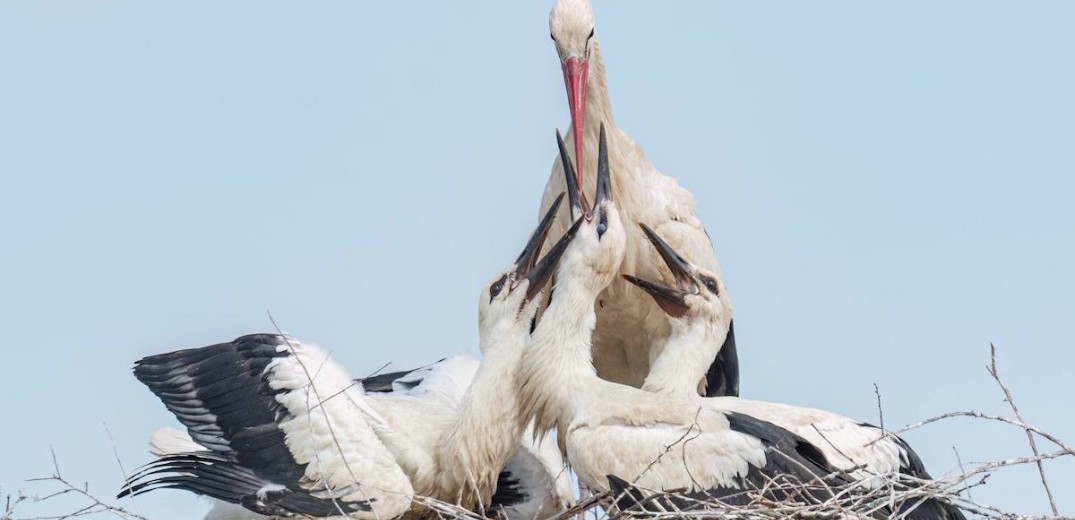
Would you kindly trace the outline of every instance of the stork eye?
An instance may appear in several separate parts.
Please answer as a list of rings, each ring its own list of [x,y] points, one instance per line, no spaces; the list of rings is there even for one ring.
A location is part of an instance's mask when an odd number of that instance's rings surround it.
[[[608,225],[606,216],[602,212],[599,222],[597,226],[597,232],[599,240],[607,230]]]
[[[555,42],[557,41],[555,37],[552,33],[550,33],[550,38],[553,39],[551,40]]]
[[[713,279],[705,276],[700,277],[703,284],[708,291],[717,296],[719,296],[719,291],[717,282]]]
[[[595,33],[595,29],[592,28],[587,38],[587,40],[591,39],[594,35]]]
[[[502,291],[505,284],[507,275],[502,276],[502,277],[492,284],[489,290],[490,294],[490,302]]]

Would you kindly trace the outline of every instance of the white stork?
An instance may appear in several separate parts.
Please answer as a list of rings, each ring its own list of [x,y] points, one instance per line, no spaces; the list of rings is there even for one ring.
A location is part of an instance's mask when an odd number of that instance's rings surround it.
[[[502,510],[508,519],[530,519],[551,516],[567,508],[573,500],[573,494],[562,457],[551,443],[537,441],[529,430],[518,438],[515,450],[497,477],[496,490],[486,508],[495,511]],[[402,412],[413,417],[397,417],[398,422],[419,422],[430,418],[418,416],[423,413],[442,414],[450,410],[458,410],[466,398],[465,391],[473,386],[481,362],[467,353],[447,358],[427,367],[408,371],[380,374],[359,380],[379,410],[384,409],[387,414],[396,415]],[[519,409],[512,393],[502,396],[507,405],[498,409],[499,417],[486,424],[501,424]],[[456,471],[465,471],[467,463],[459,460]],[[476,435],[502,435],[496,432],[477,432]],[[512,386],[511,382],[500,380],[498,384]],[[456,442],[467,441],[457,436]],[[503,390],[491,390],[490,395]],[[440,454],[451,448],[446,446]]]
[[[719,347],[730,328],[731,309],[722,280],[718,274],[689,262],[647,225],[641,224],[641,228],[663,259],[672,275],[671,285],[624,275],[625,279],[645,290],[666,313],[671,326],[668,342],[643,385],[643,389],[673,396],[686,397],[695,395],[696,387],[688,381],[704,376],[704,367],[717,356]],[[800,436],[819,448],[833,466],[850,474],[858,484],[874,488],[882,486],[900,473],[920,479],[932,479],[919,457],[903,439],[885,434],[880,428],[823,410],[733,397],[714,397],[705,400],[709,406],[742,414],[774,424]],[[920,505],[916,499],[909,503],[897,504],[903,513],[903,508],[912,509],[907,518],[921,520],[963,519],[960,509],[935,499],[926,499]]]
[[[582,171],[594,171],[599,129],[603,125],[608,128],[609,162],[619,210],[628,222],[648,222],[693,262],[715,272],[720,272],[711,241],[696,213],[694,197],[673,179],[662,174],[650,163],[633,139],[615,125],[591,6],[588,0],[557,0],[551,11],[549,22],[551,34],[561,61],[571,115],[568,144],[573,145],[575,165],[563,154],[554,165],[542,199],[541,214],[548,209],[558,194],[584,185]],[[594,334],[594,363],[601,378],[640,387],[665,342],[669,331],[667,321],[649,299],[618,278],[597,299],[598,324]],[[738,395],[738,368],[733,334],[729,336],[721,357],[712,367],[705,395]],[[644,239],[636,229],[627,230],[627,249],[621,273],[634,273],[658,279],[665,270],[658,256],[644,246]],[[587,194],[583,193],[569,209],[588,212]],[[561,221],[553,236],[566,230],[566,219]]]
[[[557,429],[559,445],[582,484],[594,490],[609,490],[609,474],[649,489],[686,488],[732,499],[744,487],[763,486],[771,476],[792,475],[810,483],[833,470],[819,450],[801,437],[763,421],[713,406],[711,399],[658,394],[600,379],[591,363],[592,333],[596,324],[595,300],[617,276],[627,248],[627,236],[612,196],[604,139],[598,146],[597,182],[591,219],[580,218],[567,234],[575,234],[558,268],[555,294],[534,330],[519,367],[518,380],[523,424],[532,419],[538,436]],[[812,486],[810,492],[825,497],[824,486]],[[784,498],[778,490],[769,495],[775,500]]]
[[[538,256],[557,210],[554,204],[515,263],[485,287],[479,301],[479,334],[484,360],[474,371],[457,358],[424,372],[413,372],[394,379],[401,386],[416,382],[413,391],[368,393],[319,348],[279,334],[250,334],[231,342],[148,357],[136,363],[134,373],[188,429],[190,439],[165,433],[154,437],[154,445],[162,456],[132,476],[119,496],[134,495],[160,488],[179,488],[239,505],[257,513],[276,516],[341,517],[382,520],[407,513],[415,495],[430,496],[479,510],[491,504],[499,480],[511,485],[500,505],[510,508],[540,495],[542,500],[558,502],[557,489],[519,491],[516,487],[535,481],[527,476],[501,478],[501,471],[514,453],[520,452],[508,469],[519,473],[527,458],[539,458],[532,450],[517,450],[523,427],[517,422],[518,404],[513,398],[514,376],[541,294],[570,238],[568,234],[538,262]],[[467,387],[460,399],[457,389]],[[465,384],[469,369],[473,380]]]

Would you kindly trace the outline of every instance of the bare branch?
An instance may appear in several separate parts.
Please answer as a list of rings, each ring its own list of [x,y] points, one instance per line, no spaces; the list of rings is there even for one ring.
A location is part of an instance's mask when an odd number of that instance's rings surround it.
[[[63,520],[97,514],[105,514],[127,520],[149,520],[139,514],[101,499],[91,493],[87,483],[78,486],[63,477],[60,471],[55,450],[50,447],[51,456],[54,472],[53,476],[29,480],[27,482],[59,484],[59,489],[43,495],[30,496],[20,493],[13,501],[11,496],[7,496],[5,510],[0,520]],[[60,514],[23,518],[14,517],[16,507],[23,503],[44,503],[65,495],[76,495],[82,499],[82,505],[72,512]]]
[[[990,343],[991,360],[990,365],[987,369],[990,374],[1004,393],[1005,399],[1012,409],[1017,419],[1022,423],[1026,422],[1014,401],[1011,393],[1002,380],[997,369],[996,360],[996,349],[994,344]],[[1049,485],[1044,468],[1043,461],[1037,460],[1037,466],[1041,481],[1047,495],[1053,515],[1059,515],[1058,509],[1052,492]],[[1024,429],[1032,452],[1036,457],[1040,454],[1033,433],[1028,429]]]
[[[120,457],[112,434],[108,427],[107,423],[102,423],[104,429],[109,439],[113,454],[121,473],[125,480],[127,479],[128,475],[124,467]]]
[[[965,481],[967,477],[965,467],[958,450],[953,444],[952,449],[955,454],[957,461],[961,474]],[[969,487],[968,487],[967,491],[968,498],[972,498]]]
[[[883,414],[881,394],[880,395],[878,383],[874,382],[873,385],[876,398],[877,402],[877,406],[879,417],[879,426],[883,433],[885,429]]]

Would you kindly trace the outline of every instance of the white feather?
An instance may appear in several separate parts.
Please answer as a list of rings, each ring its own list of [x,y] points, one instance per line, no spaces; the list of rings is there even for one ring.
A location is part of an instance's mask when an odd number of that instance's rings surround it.
[[[206,448],[196,443],[186,431],[171,427],[163,427],[151,433],[149,444],[150,452],[154,455],[159,457],[173,454],[193,452],[206,450]]]
[[[376,518],[391,517],[401,514],[409,508],[414,491],[409,480],[391,454],[374,433],[372,424],[384,424],[385,420],[369,404],[359,385],[319,347],[290,340],[290,344],[280,346],[278,350],[292,354],[275,359],[266,369],[266,377],[271,388],[283,391],[275,397],[293,416],[279,423],[288,447],[297,463],[307,465],[304,480],[314,487],[340,491],[334,497],[348,501],[373,501],[373,511],[353,514],[360,518]]]

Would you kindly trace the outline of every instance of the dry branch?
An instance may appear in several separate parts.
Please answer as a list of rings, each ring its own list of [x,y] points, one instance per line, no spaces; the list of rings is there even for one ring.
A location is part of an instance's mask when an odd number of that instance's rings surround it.
[[[1011,393],[1002,380],[998,372],[996,362],[996,347],[990,342],[991,360],[987,370],[1003,392],[1005,396],[1005,400],[1010,406],[1019,422],[1026,423],[1014,401]],[[1051,510],[1054,515],[1059,515],[1058,509],[1047,479],[1042,460],[1038,460],[1036,463],[1043,486],[1048,498]],[[1039,451],[1033,433],[1028,429],[1024,428],[1031,449],[1034,456],[1039,456]]]
[[[26,482],[33,483],[44,483],[57,484],[59,488],[41,495],[27,495],[21,492],[15,497],[8,495],[4,512],[0,520],[62,520],[98,514],[106,514],[113,517],[128,520],[149,520],[139,514],[101,499],[90,492],[88,482],[80,486],[76,485],[62,475],[58,463],[55,451],[50,448],[53,468],[52,476],[30,479]],[[60,514],[28,517],[15,517],[16,508],[23,503],[41,503],[54,501],[57,497],[73,495],[78,496],[82,504],[74,510]]]

